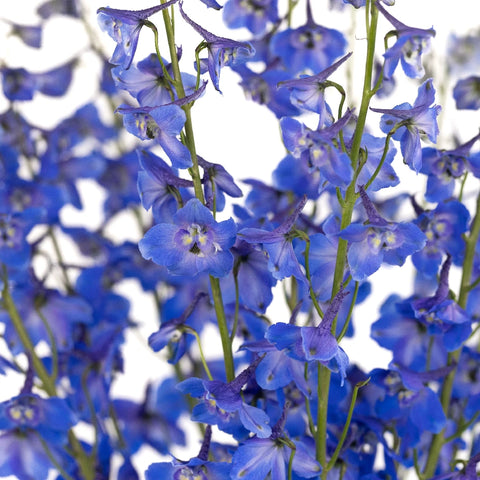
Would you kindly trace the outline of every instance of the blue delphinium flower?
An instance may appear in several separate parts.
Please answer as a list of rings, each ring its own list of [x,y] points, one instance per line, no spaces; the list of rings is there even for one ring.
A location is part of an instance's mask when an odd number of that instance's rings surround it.
[[[172,165],[176,168],[189,168],[192,164],[190,153],[187,147],[180,142],[177,138],[181,131],[185,123],[186,119],[184,111],[177,105],[171,104],[155,107],[141,107],[137,108],[126,105],[120,106],[116,111],[122,114],[125,127],[132,134],[143,140],[155,139],[161,146],[172,162]]]
[[[291,28],[278,32],[272,37],[271,44],[271,49],[272,53],[281,59],[286,69],[293,74],[304,73],[308,71],[315,73],[320,72],[328,67],[340,56],[344,54],[347,42],[341,32],[321,26],[315,23],[311,12],[310,1],[307,4],[307,20],[306,24],[295,29]]]
[[[390,370],[374,369],[371,374],[373,384],[382,385],[385,390],[375,404],[375,412],[379,418],[388,421],[394,421],[397,429],[404,432],[404,437],[408,435],[410,443],[403,446],[403,450],[410,448],[418,444],[421,434],[426,431],[438,434],[446,425],[446,417],[437,394],[430,387],[426,386],[427,382],[437,380],[447,374],[451,368],[442,368],[437,370],[424,372],[413,372],[405,368],[392,365]]]
[[[412,302],[416,317],[426,326],[427,330],[430,335],[439,335],[446,350],[450,352],[458,349],[469,337],[471,333],[471,319],[467,313],[453,300],[449,298],[449,290],[448,277],[452,259],[448,256],[441,269],[438,288],[433,296],[426,298],[421,298],[417,299]]]
[[[425,371],[428,361],[431,368],[438,368],[446,364],[447,352],[444,346],[440,335],[434,336],[428,334],[426,325],[419,321],[412,306],[412,299],[403,300],[397,295],[390,295],[382,305],[380,311],[380,318],[371,325],[371,337],[381,346],[392,352],[394,362],[416,371]]]
[[[428,147],[423,149],[422,154],[422,167],[420,172],[428,175],[425,199],[430,202],[440,202],[449,199],[453,194],[456,183],[455,180],[461,178],[468,169],[472,171],[477,178],[480,172],[474,158],[469,159],[469,153],[475,142],[480,138],[479,134],[467,142],[451,150],[439,150]]]
[[[372,177],[378,166],[382,157],[385,145],[385,139],[373,136],[365,132],[362,137],[362,141],[361,146],[368,154],[366,161],[361,170],[357,178],[357,185],[365,185]],[[377,191],[383,188],[392,187],[398,185],[400,181],[391,165],[397,152],[397,151],[390,140],[388,151],[384,160],[381,168],[377,175],[369,187],[369,191]]]
[[[397,37],[397,41],[392,47],[388,48],[385,54],[384,77],[391,78],[400,60],[403,69],[406,75],[411,78],[423,78],[425,71],[421,62],[421,55],[429,51],[431,38],[435,36],[435,30],[432,28],[427,30],[423,29],[409,27],[404,24],[395,18],[380,4],[376,1],[376,5],[379,10],[392,24],[395,27],[394,31]]]
[[[296,206],[294,211],[291,215],[287,217],[281,225],[271,231],[251,227],[240,230],[239,234],[243,240],[249,243],[254,243],[261,244],[263,249],[268,255],[268,267],[274,278],[279,280],[293,275],[299,281],[306,282],[305,274],[304,274],[294,252],[292,242],[296,235],[293,229],[295,223],[302,210],[307,200],[305,196]]]
[[[132,66],[127,71],[121,66],[114,67],[111,72],[117,88],[128,91],[132,96],[138,100],[140,106],[159,106],[169,103],[177,98],[176,92],[174,86],[170,85],[165,75],[164,71],[156,54],[151,54],[143,60]],[[182,82],[187,95],[193,93],[196,83],[196,79],[193,75],[182,73]],[[173,78],[172,66],[164,59],[162,59],[165,68],[169,75]],[[176,54],[180,57],[181,51]]]
[[[64,95],[70,86],[73,74],[73,62],[68,63],[45,72],[36,73],[32,73],[23,68],[3,68],[1,71],[3,79],[2,86],[5,96],[12,101],[28,101],[33,99],[36,92],[40,92],[46,95],[57,97]]]
[[[5,19],[5,21],[12,27],[11,34],[16,36],[22,40],[25,44],[33,48],[40,48],[42,41],[42,34],[43,30],[42,26],[27,25],[23,25],[12,22]]]
[[[285,354],[297,360],[310,362],[314,362],[318,361],[332,370],[340,373],[341,381],[342,386],[345,377],[348,364],[348,357],[344,351],[338,344],[336,339],[331,330],[333,322],[347,293],[342,288],[335,296],[329,306],[320,325],[316,327],[305,326],[301,327],[292,324],[278,323],[270,326],[265,336],[270,343],[274,344],[277,349],[285,352]]]
[[[319,125],[323,127],[324,120],[330,112],[325,101],[325,97],[324,92],[326,87],[325,82],[329,76],[335,72],[341,64],[343,64],[352,54],[351,52],[339,60],[316,75],[308,76],[302,76],[296,79],[280,82],[278,85],[279,88],[288,88],[291,92],[292,103],[300,108],[319,114]]]
[[[186,195],[185,189],[193,186],[193,182],[188,180],[177,177],[176,172],[159,157],[147,150],[139,150],[137,151],[141,169],[138,173],[138,177],[137,181],[138,191],[143,206],[147,211],[151,208],[155,222],[163,222],[170,221],[177,210],[178,196],[182,190]]]
[[[146,480],[223,480],[227,479],[231,468],[231,464],[226,462],[213,462],[208,460],[211,437],[211,426],[207,425],[203,442],[199,454],[187,462],[181,461],[175,459],[171,462],[154,463],[150,465],[145,473]]]
[[[270,273],[268,267],[268,259],[262,251],[260,251],[253,245],[238,239],[232,250],[235,258],[234,274],[238,283],[238,292],[240,304],[249,308],[257,312],[264,313],[273,299],[272,288],[276,285],[276,280]],[[235,281],[233,276],[227,276],[221,282],[223,296],[225,303],[235,302]]]
[[[235,379],[228,383],[217,380],[204,380],[193,377],[186,379],[177,386],[181,391],[201,400],[192,410],[192,420],[219,426],[221,430],[230,430],[228,424],[233,417],[237,416],[244,428],[260,438],[268,438],[272,432],[271,428],[268,424],[270,420],[267,414],[261,409],[246,403],[242,394],[243,387],[253,375],[260,360],[260,357],[239,374]]]
[[[154,332],[148,339],[149,346],[156,352],[160,351],[168,345],[170,348],[170,354],[169,363],[176,364],[187,350],[187,340],[188,326],[187,322],[200,300],[207,295],[201,292],[194,297],[191,303],[181,315],[167,321],[163,321],[158,331]]]
[[[182,16],[188,24],[192,26],[204,39],[204,43],[208,51],[208,59],[202,62],[208,72],[216,90],[220,91],[219,86],[220,71],[223,66],[229,66],[242,63],[254,52],[253,47],[248,42],[240,42],[217,36],[209,32],[202,27],[187,16],[182,7],[183,2],[180,2],[180,11]]]
[[[231,68],[242,77],[240,84],[243,88],[247,97],[260,105],[264,105],[272,111],[278,119],[284,116],[294,116],[300,114],[300,110],[290,102],[290,93],[285,89],[277,88],[277,85],[283,81],[287,80],[292,76],[287,72],[279,67],[278,62],[274,62],[267,66],[263,72],[255,72],[249,69],[246,65],[242,64]]]
[[[229,0],[224,4],[223,15],[223,20],[229,28],[238,28],[245,27],[256,36],[264,32],[269,21],[275,23],[278,19],[277,0]]]
[[[340,130],[344,128],[352,116],[353,112],[349,109],[342,118],[328,127],[322,129],[312,130],[295,119],[288,117],[282,118],[280,122],[285,147],[290,151],[295,158],[304,163],[309,167],[312,173],[317,170],[320,174],[320,190],[324,189],[326,181],[334,187],[346,188],[352,179],[353,175],[350,159],[346,153],[337,148],[334,142]]]
[[[368,219],[364,224],[353,223],[340,232],[340,237],[349,241],[348,262],[352,278],[358,281],[363,280],[378,270],[383,262],[393,265],[403,265],[407,256],[422,249],[427,239],[420,229],[414,223],[401,223],[389,222],[379,215],[363,188],[359,187],[362,202],[367,214]]]
[[[68,441],[67,433],[78,420],[68,406],[65,400],[57,397],[43,398],[30,392],[31,387],[27,386],[19,395],[9,400],[0,403],[0,428],[3,432],[0,436],[0,472],[2,476],[13,475],[20,480],[28,480],[34,478],[40,480],[46,480],[48,476],[48,470],[52,467],[52,463],[45,449],[45,445],[49,448],[49,452],[57,462],[65,468],[72,459],[66,454],[64,449]],[[29,381],[27,376],[26,385]]]
[[[427,239],[425,247],[412,255],[412,261],[416,268],[428,277],[431,277],[436,275],[441,264],[444,254],[450,254],[454,264],[459,265],[463,262],[463,254],[465,246],[465,242],[462,237],[463,233],[467,231],[470,214],[466,207],[461,203],[455,200],[441,203],[433,210],[422,211],[414,222],[424,233]]]
[[[144,10],[132,11],[102,7],[97,11],[100,28],[108,34],[117,44],[110,60],[110,62],[116,65],[122,65],[123,69],[128,69],[132,62],[137,47],[140,31],[144,25],[146,20],[152,15],[176,3],[179,0],[171,0],[167,2]]]
[[[181,415],[187,408],[183,396],[176,388],[176,380],[168,378],[157,384],[148,384],[143,401],[139,403],[129,399],[113,399],[112,404],[126,443],[125,448],[130,455],[134,455],[143,445],[148,445],[163,454],[167,454],[172,445],[185,445],[185,434],[179,427],[178,422]]]
[[[225,205],[224,193],[234,198],[238,198],[243,195],[241,190],[236,184],[233,178],[222,165],[209,162],[197,155],[198,165],[203,169],[204,173],[202,180],[204,185],[205,203],[208,208],[217,212],[222,211]]]
[[[388,133],[394,128],[396,129],[393,138],[400,141],[401,150],[405,162],[414,170],[418,172],[422,164],[422,158],[420,140],[422,136],[426,136],[431,141],[435,144],[439,130],[437,122],[437,117],[440,113],[441,107],[436,105],[430,106],[434,101],[435,97],[435,90],[433,86],[432,79],[428,79],[419,87],[417,97],[413,105],[406,103],[397,106],[392,109],[383,109],[371,108],[374,112],[383,113],[380,126],[384,133]]]
[[[28,233],[35,225],[41,221],[42,215],[42,209],[35,207],[28,208],[20,212],[6,211],[0,206],[0,261],[6,265],[16,268],[23,269],[27,267],[30,259],[31,248],[26,238]]]
[[[301,478],[309,478],[318,477],[321,472],[321,465],[313,458],[313,454],[306,444],[296,441],[292,441],[285,436],[284,429],[286,418],[286,408],[273,429],[271,435],[267,438],[261,438],[255,437],[247,439],[235,452],[232,459],[232,470],[230,476],[231,480],[258,480],[267,478],[278,479],[287,479],[287,468],[293,448],[295,449],[292,465],[292,470]]]
[[[220,222],[215,221],[211,212],[197,199],[190,199],[187,204],[174,215],[172,224],[162,223],[153,226],[139,243],[140,251],[144,257],[168,268],[169,272],[178,275],[188,275],[192,276],[205,272],[217,277],[225,276],[233,267],[233,256],[229,250],[234,244],[236,237],[236,226],[233,219]]]
[[[455,100],[457,109],[477,110],[480,109],[480,76],[472,76],[459,80],[455,86],[453,92],[453,96]]]

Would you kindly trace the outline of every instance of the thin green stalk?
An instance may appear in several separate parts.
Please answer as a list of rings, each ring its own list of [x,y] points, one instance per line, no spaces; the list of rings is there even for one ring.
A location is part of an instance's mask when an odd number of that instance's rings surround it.
[[[57,460],[53,454],[46,441],[38,434],[37,435],[37,436],[47,456],[51,462],[54,467],[55,467],[65,480],[74,480],[66,471],[62,466]]]
[[[220,334],[224,357],[224,361],[227,381],[230,382],[235,378],[235,371],[234,366],[232,346],[226,320],[225,312],[223,306],[223,301],[219,281],[216,277],[210,276],[210,282],[216,315],[218,325]]]
[[[212,376],[205,358],[200,338],[198,334],[194,329],[187,326],[185,326],[185,331],[195,336],[199,350],[202,364],[207,375],[209,379],[210,380],[214,380]]]
[[[23,323],[9,290],[8,279],[5,266],[3,269],[3,277],[4,285],[2,293],[3,306],[9,315],[15,330],[26,352],[30,355],[33,367],[37,375],[41,381],[46,392],[51,397],[57,397],[55,383],[48,373],[43,363],[36,353],[34,346]],[[72,430],[68,431],[68,438],[72,449],[72,453],[77,462],[85,480],[94,480],[94,470],[89,459]]]
[[[187,105],[183,107],[186,117],[184,128],[185,132],[185,143],[190,152],[193,166],[188,169],[193,181],[194,185],[195,196],[203,203],[205,202],[203,192],[197,157],[191,115],[191,107]],[[186,97],[179,66],[176,48],[174,30],[168,9],[164,9],[162,12],[164,20],[165,30],[168,42],[172,69],[174,77],[174,85],[179,99]],[[162,0],[161,3],[166,3]]]
[[[480,192],[477,197],[476,208],[476,213],[471,227],[470,234],[466,239],[465,255],[464,257],[460,289],[458,297],[458,305],[464,309],[467,303],[470,288],[474,257],[477,244],[480,234]],[[440,397],[443,409],[448,419],[448,412],[453,389],[453,385],[462,348],[461,347],[448,355],[448,365],[455,366],[446,377],[442,387]],[[445,443],[445,428],[439,433],[434,435],[429,450],[427,460],[423,474],[425,478],[430,478],[435,473],[442,447]]]
[[[52,242],[58,261],[64,280],[65,287],[68,292],[74,292],[74,289],[70,280],[68,276],[62,254],[56,236],[51,226],[48,230],[48,235]]]
[[[293,470],[293,460],[296,452],[295,449],[292,448],[289,459],[288,468],[288,480],[292,480]]]
[[[43,314],[40,308],[36,308],[36,312],[39,316],[47,332],[48,338],[49,336],[50,345],[52,360],[52,371],[51,378],[53,383],[55,383],[58,375],[58,351],[55,338],[52,330],[47,320]]]
[[[235,301],[234,320],[232,330],[230,336],[230,342],[232,342],[235,337],[238,326],[239,316],[239,308],[240,304],[239,295],[240,297],[238,278],[238,272],[239,264],[236,270],[234,266],[233,274],[235,290]]]
[[[355,282],[354,292],[352,298],[346,320],[340,333],[337,338],[337,342],[340,343],[347,331],[349,326],[353,311],[356,301],[358,295],[359,287],[359,282]]]
[[[83,371],[81,377],[81,387],[86,400],[91,419],[91,422],[94,428],[95,435],[94,436],[94,442],[92,446],[92,451],[90,452],[90,456],[93,460],[96,457],[98,448],[98,441],[99,427],[96,410],[90,394],[90,391],[88,385],[88,376],[91,371],[94,367],[94,365],[90,363]]]
[[[339,441],[335,450],[327,465],[327,470],[333,468],[337,460],[346,438],[351,421],[359,389],[366,385],[370,381],[369,377],[366,381],[360,382],[356,384],[353,391],[348,413]]]
[[[378,17],[378,12],[374,4],[369,0],[367,0],[366,9],[367,43],[367,52],[365,64],[365,72],[361,103],[355,131],[353,136],[352,145],[350,153],[351,164],[354,171],[357,172],[360,155],[362,137],[365,127],[370,101],[374,93],[372,86],[373,70],[376,38]],[[340,237],[338,245],[336,262],[332,292],[332,299],[339,290],[342,282],[346,260],[347,246],[348,242]],[[347,189],[345,196],[341,224],[341,229],[346,228],[350,224],[357,195],[355,191],[356,185],[356,177]],[[335,321],[332,327],[332,331],[336,328]]]
[[[375,92],[372,88],[372,84],[378,17],[378,12],[372,0],[367,0],[365,9],[367,38],[367,51],[366,55],[364,80],[361,103],[352,142],[350,157],[352,168],[357,173],[346,191],[342,211],[341,230],[350,225],[357,196],[356,191],[356,178],[359,172],[359,164],[362,138],[371,99]],[[327,478],[326,458],[327,419],[329,388],[331,372],[325,366],[319,366],[318,381],[318,401],[317,422],[316,453],[317,459],[324,468],[322,475],[323,480]],[[344,239],[339,238],[332,290],[332,298],[337,294],[342,285],[345,268],[348,242]],[[336,318],[332,323],[332,334],[336,333]]]
[[[306,241],[305,254],[305,267],[306,275],[309,285],[309,291],[311,299],[316,310],[319,316],[323,319],[324,314],[319,304],[313,289],[309,262],[310,240],[307,236],[305,240]]]
[[[322,467],[322,472],[321,476],[322,480],[326,480],[328,471],[327,468],[327,423],[328,403],[331,373],[331,372],[328,368],[319,363],[318,364],[318,390],[317,394],[318,398],[317,403],[317,418],[316,443],[316,458]]]

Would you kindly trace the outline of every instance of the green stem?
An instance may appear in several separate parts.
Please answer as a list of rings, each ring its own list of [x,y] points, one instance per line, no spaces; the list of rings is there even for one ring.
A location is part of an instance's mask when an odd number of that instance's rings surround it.
[[[15,330],[25,350],[30,356],[35,372],[40,379],[47,394],[51,397],[57,397],[55,383],[48,373],[43,363],[36,353],[34,346],[23,323],[9,290],[6,268],[4,266],[3,273],[4,287],[2,293],[3,306],[9,315]],[[73,455],[76,459],[83,476],[84,480],[93,480],[95,473],[90,461],[72,430],[68,431],[68,438],[73,451]]]
[[[357,174],[362,138],[365,127],[370,101],[374,93],[371,87],[372,83],[376,36],[377,30],[378,12],[374,4],[367,0],[366,10],[367,38],[367,52],[365,64],[365,72],[361,104],[355,130],[353,137],[350,155],[351,163],[353,169]],[[332,299],[339,290],[342,282],[346,260],[347,246],[348,242],[340,237],[338,245],[337,255],[332,292]],[[358,196],[355,192],[356,184],[356,176],[347,189],[345,196],[340,229],[346,228],[351,223],[355,202]],[[332,325],[332,332],[335,327],[337,325]]]
[[[352,168],[357,173],[346,191],[345,195],[340,230],[350,225],[357,196],[355,191],[358,172],[362,138],[365,127],[370,101],[373,95],[372,84],[378,17],[378,12],[372,0],[367,0],[365,9],[367,38],[367,50],[365,64],[365,72],[361,103],[352,142],[350,157]],[[318,400],[317,423],[316,451],[317,459],[323,466],[322,479],[325,480],[327,476],[326,459],[326,448],[328,401],[329,388],[331,372],[325,366],[319,366],[318,381]],[[348,240],[339,238],[332,290],[332,298],[337,294],[342,285],[347,255]],[[336,333],[336,318],[332,323],[332,334]]]
[[[223,351],[226,376],[228,382],[232,381],[235,377],[235,373],[232,348],[232,344],[228,330],[221,291],[219,281],[216,277],[210,276],[210,282],[216,315]]]
[[[316,310],[319,316],[323,319],[324,314],[319,304],[313,289],[309,262],[310,240],[307,235],[304,239],[306,243],[305,252],[305,267],[306,277],[308,281],[309,285],[309,291],[311,299]]]
[[[214,380],[212,376],[205,358],[200,338],[198,334],[194,329],[187,326],[185,326],[185,331],[195,336],[199,350],[200,355],[202,364],[207,375],[209,379],[210,380]]]
[[[74,289],[68,276],[62,254],[56,237],[52,227],[49,227],[48,234],[52,242],[58,261],[64,280],[65,287],[68,292],[74,292]]]
[[[477,197],[475,218],[472,223],[470,234],[466,239],[465,255],[464,257],[460,289],[458,297],[458,305],[464,309],[467,303],[470,288],[474,257],[477,244],[480,234],[480,192]],[[453,365],[454,367],[446,377],[442,387],[440,397],[443,409],[447,417],[453,389],[453,385],[462,348],[461,347],[448,355],[448,365]],[[439,433],[434,435],[429,450],[427,460],[423,474],[425,478],[429,478],[434,475],[442,447],[446,441],[444,437],[445,428]]]
[[[352,298],[348,314],[342,329],[340,333],[337,338],[337,343],[341,343],[340,342],[345,335],[348,329],[356,301],[358,294],[359,286],[359,282],[355,282],[354,292]]]
[[[36,308],[36,311],[42,321],[43,325],[47,331],[47,334],[49,338],[52,360],[52,371],[51,378],[53,383],[55,383],[58,375],[58,351],[56,341],[51,328],[47,320],[41,311],[40,308]]]
[[[197,157],[191,115],[191,108],[188,104],[182,107],[185,111],[186,119],[184,127],[185,131],[185,143],[190,152],[193,166],[188,169],[193,181],[195,196],[203,203],[205,202],[203,192]],[[186,96],[179,66],[175,42],[175,35],[173,25],[167,8],[162,11],[164,20],[165,30],[168,42],[172,69],[174,77],[174,85],[179,99],[183,98]],[[161,3],[166,3],[162,0]]]
[[[336,448],[332,456],[327,465],[327,470],[333,468],[337,460],[342,447],[346,438],[351,421],[359,389],[366,385],[370,381],[370,377],[368,379],[362,382],[357,383],[354,388],[346,421],[345,422],[343,430]]]
[[[44,449],[47,456],[51,462],[65,480],[74,480],[65,470],[57,460],[50,449],[46,441],[37,433],[37,436]]]
[[[328,403],[331,373],[328,368],[319,363],[318,364],[318,390],[317,394],[318,398],[317,409],[316,451],[316,458],[322,467],[322,472],[321,476],[322,480],[326,480],[327,476],[327,425]]]

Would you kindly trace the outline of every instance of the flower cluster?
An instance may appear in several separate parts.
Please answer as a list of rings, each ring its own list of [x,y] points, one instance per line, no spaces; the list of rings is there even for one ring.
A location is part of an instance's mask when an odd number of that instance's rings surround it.
[[[479,32],[451,38],[446,58],[435,50],[435,29],[405,25],[397,16],[393,0],[331,0],[332,24],[322,24],[326,7],[317,1],[237,0],[163,0],[134,11],[98,5],[96,25],[88,16],[88,2],[80,0],[46,0],[38,6],[39,26],[4,20],[8,38],[33,50],[42,48],[42,36],[57,19],[84,29],[89,60],[64,58],[51,68],[36,69],[2,60],[0,70],[6,107],[0,114],[0,323],[2,327],[1,376],[21,379],[14,393],[0,397],[0,478],[11,475],[20,480],[138,480],[287,480],[476,479],[480,465],[480,352],[480,142],[479,125],[448,132],[440,115],[461,119],[464,110],[480,110]],[[213,127],[201,153],[195,138],[196,106],[220,97],[225,68],[233,71],[248,98],[268,110],[284,148],[270,179],[234,179],[228,156],[239,142],[249,143],[243,132],[232,131],[231,151],[221,150]],[[24,106],[39,99],[52,102],[68,95],[86,64],[98,80],[94,94],[52,126],[31,120]],[[376,319],[371,311],[371,339],[390,353],[390,363],[369,369],[349,349],[366,320],[356,305],[386,292]],[[128,354],[132,331],[141,337],[151,360],[132,367],[150,379],[130,397],[117,393],[136,359]],[[91,199],[84,192],[85,183],[103,194],[99,224],[69,222],[69,211],[82,210]],[[348,21],[355,17],[365,41],[365,52],[348,42]],[[139,302],[151,296],[153,325],[136,313]],[[178,33],[188,30],[198,45],[190,51]],[[364,65],[363,89],[354,88],[359,80],[354,63]],[[430,74],[438,58],[447,66],[441,75]],[[412,290],[396,275],[411,272]],[[425,181],[416,191],[405,177]],[[415,100],[399,88],[399,82],[412,88]],[[140,52],[151,40],[149,55],[143,58]],[[177,453],[188,446],[190,459]],[[386,32],[382,50],[376,38]],[[112,54],[103,54],[103,38]],[[381,289],[378,278],[389,278]]]

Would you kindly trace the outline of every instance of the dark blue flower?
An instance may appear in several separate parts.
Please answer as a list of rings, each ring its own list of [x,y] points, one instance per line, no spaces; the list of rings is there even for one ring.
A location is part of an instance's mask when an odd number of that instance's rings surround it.
[[[322,470],[320,465],[313,457],[311,445],[297,441],[292,441],[285,436],[284,429],[286,421],[287,405],[286,405],[280,418],[274,426],[268,439],[255,437],[247,439],[235,452],[232,459],[232,470],[230,476],[231,480],[262,480],[271,476],[272,479],[282,479],[287,478],[287,469],[293,449],[295,449],[292,464],[292,471],[301,478],[309,478],[318,477]]]
[[[177,138],[181,131],[185,123],[186,119],[184,111],[178,105],[172,104],[168,104],[157,107],[141,107],[137,108],[126,105],[120,106],[116,111],[122,114],[125,127],[132,134],[143,140],[155,139],[161,146],[172,162],[172,165],[176,168],[189,168],[192,164],[190,153],[187,147],[180,142]]]
[[[330,303],[322,321],[319,326],[315,327],[306,326],[302,327],[290,324],[280,323],[275,324],[269,327],[265,337],[270,343],[274,344],[277,349],[282,351],[294,359],[309,362],[318,361],[333,371],[337,371],[340,373],[342,386],[345,377],[348,364],[348,357],[341,347],[339,346],[335,337],[331,331],[333,322],[347,293],[342,288]]]
[[[128,69],[132,62],[137,47],[140,31],[148,17],[176,3],[179,0],[171,0],[167,2],[147,9],[136,11],[123,10],[103,7],[97,11],[100,28],[107,33],[117,44],[112,56],[110,62],[116,65],[122,65],[123,69]]]
[[[426,298],[419,298],[412,302],[416,317],[426,326],[427,330],[430,335],[439,335],[446,350],[450,352],[458,349],[469,337],[471,333],[471,319],[463,309],[453,300],[449,298],[449,291],[448,276],[452,261],[451,257],[448,256],[441,269],[438,288],[433,296]]]
[[[12,212],[4,211],[0,206],[0,262],[12,267],[20,269],[26,268],[30,259],[31,248],[26,239],[27,235],[34,226],[41,221],[42,215],[42,209],[35,207],[28,208],[20,212]]]
[[[360,194],[369,220],[362,224],[353,223],[340,232],[340,236],[349,241],[348,262],[353,280],[363,280],[378,270],[383,262],[393,265],[403,265],[407,256],[422,249],[427,239],[420,229],[414,223],[402,223],[388,222],[378,214],[373,204],[362,187],[360,187]]]
[[[215,221],[211,212],[196,199],[190,199],[187,204],[174,215],[172,224],[163,223],[156,225],[150,229],[139,243],[139,247],[142,254],[146,259],[152,259],[155,263],[166,266],[170,273],[178,275],[188,275],[192,276],[205,272],[217,277],[225,276],[233,267],[233,256],[228,249],[233,246],[236,236],[236,226],[233,219],[220,222]]]
[[[453,96],[455,100],[457,109],[477,110],[480,109],[480,76],[472,76],[459,80],[455,86],[453,92]]]
[[[211,427],[208,425],[205,431],[205,436],[199,453],[197,457],[191,458],[188,462],[180,461],[175,459],[169,463],[164,462],[151,464],[145,473],[146,480],[156,480],[161,478],[163,480],[222,480],[226,479],[230,471],[231,467],[230,463],[224,462],[213,462],[208,460],[211,437]]]
[[[294,212],[284,220],[282,224],[273,230],[269,231],[257,228],[243,228],[239,233],[242,239],[249,243],[254,243],[261,244],[263,249],[268,255],[268,267],[274,278],[280,280],[286,277],[293,276],[303,282],[307,281],[294,252],[292,242],[296,235],[293,229],[294,225],[306,202],[306,196],[296,205]]]
[[[147,210],[152,209],[153,218],[157,222],[165,222],[170,221],[177,210],[177,205],[178,199],[176,195],[180,195],[179,191],[193,186],[193,183],[189,180],[178,178],[175,171],[160,158],[147,150],[137,150],[141,168],[138,174],[137,187],[143,207]]]
[[[422,152],[422,164],[421,173],[428,175],[425,199],[430,202],[440,202],[449,199],[453,194],[456,182],[455,180],[461,178],[467,170],[473,171],[474,175],[478,176],[478,168],[474,158],[469,159],[469,153],[474,144],[480,137],[479,134],[467,142],[452,150],[439,150],[431,148],[424,148]]]
[[[336,30],[327,28],[319,25],[314,22],[310,6],[310,2],[307,3],[307,21],[305,25],[295,29],[291,28],[278,32],[272,37],[271,46],[272,53],[281,59],[286,69],[294,74],[303,73],[307,71],[320,72],[328,67],[340,56],[344,54],[347,43],[342,33]]]
[[[196,398],[201,398],[201,402],[195,406],[192,412],[192,419],[213,425],[218,424],[220,429],[224,429],[232,416],[236,414],[244,428],[253,433],[260,438],[268,438],[272,432],[271,428],[268,424],[270,419],[264,411],[247,403],[242,395],[242,389],[252,376],[260,360],[259,358],[239,374],[235,379],[228,383],[216,380],[203,380],[193,377],[186,379],[177,386],[182,392],[187,393]]]
[[[114,399],[112,404],[122,430],[124,439],[127,443],[125,449],[131,455],[135,453],[144,445],[149,445],[163,454],[167,454],[172,445],[185,445],[185,435],[178,425],[178,421],[181,415],[187,407],[183,397],[176,388],[176,381],[168,377],[164,381],[148,385],[143,402],[138,403],[128,399]]]
[[[392,47],[388,48],[384,56],[385,58],[384,71],[385,78],[390,79],[393,74],[400,60],[403,69],[406,75],[411,78],[420,78],[424,76],[425,72],[421,62],[421,55],[429,51],[431,38],[435,36],[435,30],[431,29],[427,30],[409,27],[404,24],[395,18],[380,4],[376,1],[376,5],[379,10],[392,24],[395,28],[394,31],[397,37],[397,41]]]
[[[20,38],[27,45],[33,48],[40,48],[42,40],[42,33],[43,29],[42,26],[24,25],[17,24],[12,22],[7,22],[11,25],[12,29],[11,33],[16,36]]]
[[[435,90],[432,83],[432,79],[429,79],[419,87],[417,97],[413,105],[406,103],[397,106],[392,109],[384,109],[370,108],[374,111],[383,114],[380,127],[384,133],[388,133],[394,128],[396,128],[393,138],[400,141],[401,151],[405,162],[414,170],[418,172],[422,165],[422,156],[420,140],[422,136],[426,136],[430,141],[436,142],[438,131],[437,117],[440,113],[441,107],[436,105],[429,107],[434,102]]]
[[[24,391],[15,397],[0,404],[0,430],[5,431],[0,437],[0,476],[13,475],[20,480],[27,480],[33,478],[41,480],[47,480],[48,470],[52,467],[52,463],[46,451],[42,440],[46,443],[55,461],[69,469],[68,462],[72,460],[65,452],[64,448],[68,440],[68,432],[78,420],[67,405],[66,401],[57,397],[47,398],[42,398],[35,394]]]
[[[320,114],[319,115],[319,126],[323,126],[325,118],[330,114],[325,100],[324,92],[326,87],[325,82],[329,76],[335,72],[341,64],[343,64],[352,54],[351,52],[339,60],[316,75],[308,76],[302,76],[297,79],[279,82],[278,88],[288,88],[291,92],[292,103],[300,108]]]
[[[223,15],[223,20],[229,28],[238,28],[245,27],[251,32],[256,35],[260,34],[264,32],[269,21],[275,23],[278,19],[277,0],[229,0],[224,4]]]
[[[258,104],[267,106],[275,115],[278,119],[284,116],[292,116],[300,114],[300,110],[291,103],[289,90],[277,88],[278,83],[290,79],[290,74],[279,67],[278,62],[274,62],[273,64],[266,67],[264,71],[259,73],[251,70],[243,64],[232,69],[242,77],[240,84],[243,88],[247,97],[251,99]]]
[[[443,255],[447,253],[451,255],[454,263],[458,265],[463,261],[463,255],[465,244],[462,234],[467,231],[470,215],[466,207],[458,201],[452,200],[452,201],[441,203],[433,210],[422,212],[414,223],[425,233],[427,239],[425,247],[412,255],[412,261],[416,268],[427,276],[431,277],[436,275],[442,261]]]
[[[282,134],[285,146],[292,154],[296,158],[307,165],[312,173],[318,170],[320,174],[320,192],[325,186],[325,181],[336,187],[346,188],[353,177],[353,173],[350,160],[347,154],[339,149],[333,141],[341,130],[345,127],[353,113],[350,109],[340,120],[326,128],[319,130],[312,130],[303,124],[293,118],[287,117],[282,118],[280,122],[282,130]]]
[[[131,66],[127,71],[120,66],[112,68],[112,75],[117,87],[128,91],[132,96],[138,100],[140,106],[149,106],[151,107],[160,106],[171,102],[177,98],[176,92],[173,86],[169,84],[159,60],[156,54],[151,54],[135,66]],[[196,83],[196,79],[193,75],[182,73],[182,82],[187,95],[193,93]],[[168,73],[173,77],[172,66],[166,60],[162,59]]]
[[[214,35],[206,30],[187,16],[182,7],[183,2],[180,2],[180,11],[186,22],[194,28],[203,38],[208,51],[208,56],[206,68],[215,87],[219,91],[219,83],[220,71],[223,66],[231,66],[239,63],[243,63],[247,58],[253,54],[253,48],[249,43],[236,41]]]

